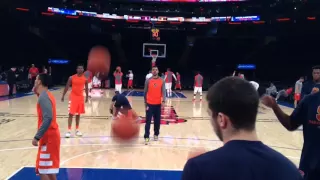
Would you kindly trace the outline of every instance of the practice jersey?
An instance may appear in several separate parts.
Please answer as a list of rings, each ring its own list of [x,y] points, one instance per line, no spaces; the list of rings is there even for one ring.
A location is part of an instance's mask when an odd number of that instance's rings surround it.
[[[47,91],[48,92],[42,92],[39,96],[39,97],[37,105],[38,123],[38,131],[35,137],[40,140],[41,139],[45,142],[47,142],[50,135],[51,136],[57,136],[60,134],[59,129],[59,127],[56,120],[56,102],[54,97],[51,93]]]
[[[145,102],[148,104],[157,105],[161,104],[162,101],[165,101],[165,95],[166,91],[165,90],[165,86],[162,78],[158,77],[159,78],[150,78],[147,80],[146,81],[144,89],[144,94]]]
[[[115,82],[115,84],[122,84],[122,79],[123,73],[121,72],[114,72]]]
[[[71,83],[72,88],[70,96],[72,97],[74,96],[83,97],[83,89],[87,80],[85,76],[83,75],[79,76],[76,74],[72,76],[71,77]]]
[[[197,87],[202,87],[203,83],[203,76],[199,74],[195,76],[194,82],[194,86]]]
[[[177,79],[174,73],[170,71],[167,71],[165,74],[165,83],[172,83],[172,76],[176,81]]]
[[[128,76],[129,80],[133,80],[134,76],[133,73],[130,73]]]

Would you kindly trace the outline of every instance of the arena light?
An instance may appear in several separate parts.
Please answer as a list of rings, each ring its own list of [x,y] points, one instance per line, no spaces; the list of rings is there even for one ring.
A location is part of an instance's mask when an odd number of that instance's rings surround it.
[[[165,22],[173,24],[179,24],[183,22],[197,23],[201,24],[205,24],[213,22],[239,22],[250,21],[248,22],[257,21],[261,21],[260,16],[229,16],[207,17],[193,17],[189,18],[183,17],[178,17],[156,16],[147,16],[129,15],[119,16],[121,15],[105,13],[99,14],[96,12],[83,11],[79,10],[59,9],[61,8],[48,7],[48,12],[60,14],[70,16],[84,16],[98,18],[102,19],[121,20],[125,20],[128,22],[147,22],[159,24],[160,23]]]
[[[53,16],[54,14],[55,13],[43,12],[40,14],[48,16]]]
[[[71,16],[67,15],[66,18],[73,19],[78,19],[80,17],[78,16]]]
[[[316,20],[316,17],[307,17],[307,20]]]
[[[253,24],[265,24],[265,21],[253,21]]]
[[[286,21],[290,21],[290,18],[277,18],[279,19],[275,19],[280,22]]]
[[[237,69],[249,70],[253,70],[256,69],[256,65],[254,64],[239,64],[237,67]]]
[[[233,25],[240,25],[242,23],[240,22],[228,22],[228,24]]]
[[[69,64],[70,60],[60,59],[49,59],[48,62],[50,64]]]
[[[28,11],[30,10],[27,8],[16,8],[16,10],[21,11],[29,12]]]

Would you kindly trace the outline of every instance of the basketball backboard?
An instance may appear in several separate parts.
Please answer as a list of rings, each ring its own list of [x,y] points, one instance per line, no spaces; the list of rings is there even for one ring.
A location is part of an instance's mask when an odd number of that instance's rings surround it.
[[[143,57],[148,58],[152,58],[152,54],[157,54],[157,58],[166,58],[166,44],[147,43],[143,43]]]

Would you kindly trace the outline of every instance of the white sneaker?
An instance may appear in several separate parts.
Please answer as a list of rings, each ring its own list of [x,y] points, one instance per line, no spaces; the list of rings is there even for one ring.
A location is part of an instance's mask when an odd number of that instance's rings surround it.
[[[66,138],[70,138],[71,134],[70,132],[67,132],[65,135]]]
[[[78,129],[76,132],[76,136],[82,136],[82,134]]]

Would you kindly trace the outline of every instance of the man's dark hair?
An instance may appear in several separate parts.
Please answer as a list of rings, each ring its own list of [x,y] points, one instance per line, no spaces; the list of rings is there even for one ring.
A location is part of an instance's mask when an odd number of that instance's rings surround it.
[[[210,88],[206,97],[209,105],[210,110],[212,111],[213,115],[217,116],[219,112],[220,112],[228,116],[233,125],[234,128],[238,130],[242,129],[247,130],[253,130],[255,127],[256,118],[258,111],[259,100],[259,96],[257,92],[253,86],[247,81],[237,77],[227,77],[220,80],[212,86]]]
[[[42,86],[47,87],[49,86],[49,76],[46,74],[39,74],[38,77],[41,82]]]
[[[119,91],[115,91],[116,96],[117,95],[121,93]]]
[[[298,79],[305,79],[304,76],[302,76]]]
[[[312,70],[319,69],[320,69],[320,65],[315,65],[317,66],[313,66],[312,69]]]
[[[77,68],[80,67],[84,67],[84,65],[83,64],[79,64],[78,63]]]
[[[167,67],[167,71],[170,71],[172,69],[168,68]]]
[[[158,68],[157,66],[153,66],[152,69],[155,68],[159,69]]]

